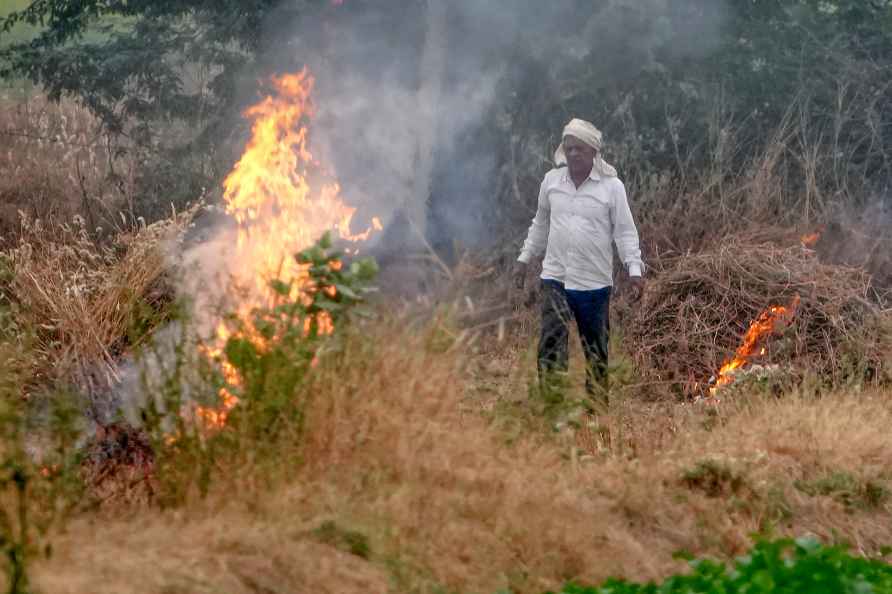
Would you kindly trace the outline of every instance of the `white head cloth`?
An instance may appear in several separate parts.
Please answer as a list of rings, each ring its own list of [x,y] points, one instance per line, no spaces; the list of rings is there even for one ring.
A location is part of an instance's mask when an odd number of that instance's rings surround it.
[[[558,147],[554,155],[555,164],[558,166],[566,165],[567,162],[563,144],[563,140],[568,136],[573,136],[589,146],[597,150],[597,154],[594,160],[593,167],[594,172],[606,177],[617,177],[617,173],[616,169],[604,160],[601,153],[602,141],[602,133],[591,123],[582,119],[574,118],[564,127],[561,144]]]

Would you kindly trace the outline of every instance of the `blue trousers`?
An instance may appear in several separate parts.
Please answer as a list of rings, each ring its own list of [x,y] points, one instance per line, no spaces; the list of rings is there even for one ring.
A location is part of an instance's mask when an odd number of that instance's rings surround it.
[[[538,352],[538,367],[540,383],[546,383],[556,372],[565,374],[568,369],[569,324],[574,319],[579,332],[586,361],[586,390],[596,404],[603,406],[608,405],[608,360],[610,287],[594,290],[567,290],[561,282],[553,280],[542,280],[542,294],[541,331]]]

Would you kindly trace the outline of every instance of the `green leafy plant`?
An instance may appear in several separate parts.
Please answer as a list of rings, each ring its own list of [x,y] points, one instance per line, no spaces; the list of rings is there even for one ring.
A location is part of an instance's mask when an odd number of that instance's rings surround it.
[[[269,284],[274,299],[270,306],[255,309],[248,320],[230,317],[231,336],[224,347],[224,361],[237,371],[240,383],[226,387],[240,399],[234,420],[242,423],[243,432],[254,437],[273,437],[283,421],[299,419],[301,403],[296,397],[296,392],[328,335],[348,317],[362,300],[366,285],[376,274],[377,268],[371,260],[357,261],[344,268],[340,253],[333,250],[330,236],[326,233],[316,245],[296,255],[297,263],[308,270],[309,282],[302,279],[273,280]]]
[[[301,389],[317,358],[337,345],[338,331],[355,316],[367,314],[361,305],[378,268],[372,260],[360,260],[344,265],[341,253],[334,248],[328,233],[313,246],[297,254],[294,259],[307,276],[270,280],[268,304],[253,309],[248,316],[229,314],[224,321],[229,334],[218,355],[208,357],[200,354],[213,352],[190,338],[186,329],[176,341],[175,352],[161,374],[161,381],[145,391],[162,394],[160,399],[150,399],[142,412],[157,451],[157,472],[161,485],[162,503],[177,504],[196,486],[201,494],[206,493],[213,474],[222,464],[258,468],[268,477],[281,466],[280,438],[288,438],[299,444],[303,411],[311,395]]]
[[[623,580],[612,579],[597,587],[568,584],[557,594],[791,594],[815,593],[852,594],[861,593],[884,594],[892,592],[892,566],[882,561],[853,556],[840,546],[825,546],[812,539],[759,540],[749,554],[737,559],[732,567],[710,560],[692,560],[690,574],[672,576],[661,583],[634,584]]]

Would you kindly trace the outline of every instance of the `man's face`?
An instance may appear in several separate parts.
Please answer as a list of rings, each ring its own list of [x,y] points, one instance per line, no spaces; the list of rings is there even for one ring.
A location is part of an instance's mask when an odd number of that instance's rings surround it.
[[[564,150],[567,160],[569,171],[574,174],[587,175],[591,172],[594,159],[597,154],[597,150],[573,136],[565,136],[563,142]]]

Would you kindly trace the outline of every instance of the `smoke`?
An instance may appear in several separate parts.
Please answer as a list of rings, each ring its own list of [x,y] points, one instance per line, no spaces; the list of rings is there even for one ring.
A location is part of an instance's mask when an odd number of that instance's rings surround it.
[[[317,81],[313,96],[316,112],[310,124],[311,151],[340,182],[343,201],[358,208],[354,230],[366,229],[374,215],[381,218],[387,229],[375,239],[391,252],[399,253],[431,245],[447,252],[455,244],[480,247],[497,240],[500,222],[494,205],[504,188],[507,153],[523,130],[546,130],[543,135],[520,139],[521,154],[511,159],[528,165],[530,175],[541,176],[550,166],[548,162],[562,124],[574,116],[592,119],[604,109],[597,101],[586,105],[568,82],[600,98],[629,83],[642,72],[659,67],[663,55],[701,57],[716,48],[724,18],[723,3],[712,0],[564,0],[556,4],[532,0],[478,0],[383,2],[376,0],[347,0],[332,4],[298,23],[281,22],[273,14],[268,26],[267,50],[258,60],[258,70],[245,79],[244,101],[251,104],[267,90],[257,84],[268,75],[295,72],[306,64]],[[204,213],[201,231],[185,252],[173,250],[177,268],[184,271],[181,290],[193,303],[193,324],[203,336],[211,333],[218,320],[229,277],[252,262],[233,262],[234,229],[224,214]],[[141,376],[128,366],[122,391],[131,415],[138,382],[161,377],[157,364]],[[178,332],[161,333],[158,361],[175,358],[175,345],[165,338]],[[233,146],[236,156],[243,147]]]
[[[390,226],[390,236],[402,235],[401,245],[422,234],[435,245],[463,244],[480,247],[497,236],[498,221],[492,219],[492,204],[500,189],[505,147],[520,119],[546,121],[555,134],[534,146],[542,174],[548,167],[541,156],[550,154],[561,124],[573,116],[593,118],[600,106],[574,106],[567,80],[605,95],[659,65],[666,57],[702,57],[717,48],[725,16],[724,3],[710,0],[568,0],[558,3],[518,0],[382,3],[370,0],[348,0],[328,7],[319,17],[294,26],[265,58],[268,69],[280,69],[306,62],[317,79],[315,101],[319,114],[312,125],[313,151],[335,171],[347,202],[359,207],[357,229],[377,214]],[[274,25],[281,36],[282,23]]]

